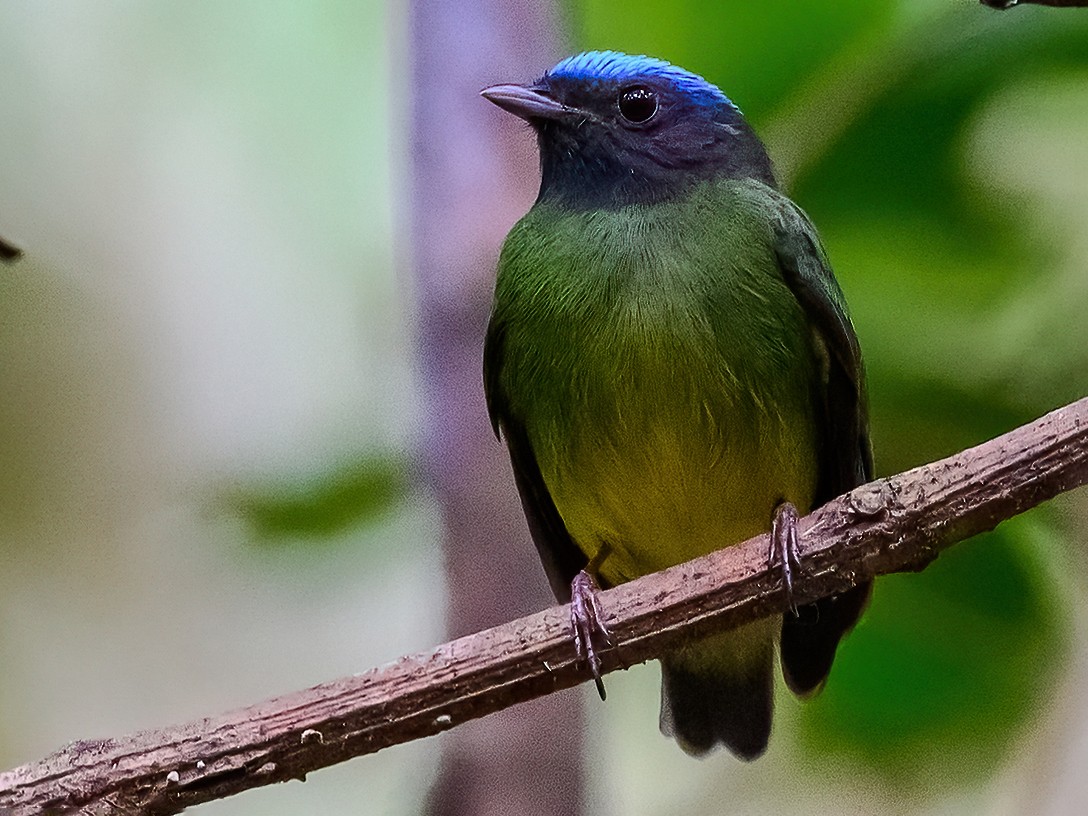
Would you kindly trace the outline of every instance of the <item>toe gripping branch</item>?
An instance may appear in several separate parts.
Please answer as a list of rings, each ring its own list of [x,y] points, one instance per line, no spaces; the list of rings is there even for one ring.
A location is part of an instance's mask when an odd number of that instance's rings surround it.
[[[571,582],[571,595],[570,612],[574,643],[578,661],[587,665],[591,672],[599,695],[602,700],[607,697],[600,671],[602,665],[596,648],[603,643],[607,648],[612,646],[611,635],[604,623],[604,617],[598,597],[599,587],[592,575],[586,570],[581,570]]]
[[[799,518],[797,509],[792,503],[783,500],[776,507],[773,514],[767,565],[772,568],[776,563],[780,565],[783,591],[787,607],[795,617],[799,614],[793,596],[793,580],[794,570],[800,571],[800,561],[798,523]]]
[[[578,661],[587,665],[593,677],[600,699],[605,700],[606,693],[600,671],[602,665],[597,648],[611,648],[613,644],[610,633],[604,622],[604,617],[599,600],[599,587],[589,569],[582,569],[572,581],[570,611],[574,645]],[[797,509],[792,503],[782,500],[773,512],[768,559],[768,566],[780,565],[783,593],[787,609],[796,617],[799,613],[793,597],[793,578],[795,570],[800,572],[799,533],[799,517]]]

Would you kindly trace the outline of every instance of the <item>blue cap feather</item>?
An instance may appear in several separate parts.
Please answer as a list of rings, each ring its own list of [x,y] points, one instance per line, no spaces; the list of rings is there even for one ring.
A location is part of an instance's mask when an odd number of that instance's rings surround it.
[[[643,55],[631,55],[614,51],[588,51],[566,58],[545,74],[545,78],[560,78],[589,83],[596,81],[620,82],[648,77],[659,77],[671,83],[695,103],[711,106],[726,104],[736,108],[735,104],[717,87],[700,76],[678,67],[664,60]]]

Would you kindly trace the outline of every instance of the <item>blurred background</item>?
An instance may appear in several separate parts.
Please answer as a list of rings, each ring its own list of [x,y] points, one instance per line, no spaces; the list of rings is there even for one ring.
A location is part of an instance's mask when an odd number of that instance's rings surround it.
[[[1000,14],[966,0],[567,1],[553,7],[526,2],[103,2],[7,0],[0,7],[0,235],[26,250],[22,262],[0,266],[0,768],[31,762],[69,741],[179,723],[368,668],[550,603],[497,447],[485,422],[478,366],[494,261],[503,234],[531,203],[537,178],[532,134],[474,96],[488,82],[532,80],[567,52],[605,47],[665,57],[720,84],[764,137],[784,184],[818,225],[849,301],[868,364],[878,473],[887,475],[979,442],[1088,393],[1088,13],[1027,7]],[[205,814],[504,813],[646,814],[791,813],[1074,814],[1088,798],[1087,498],[1082,490],[954,548],[922,574],[882,578],[867,616],[844,645],[825,693],[803,704],[781,691],[770,753],[750,766],[722,754],[693,761],[657,733],[658,669],[652,664],[610,676],[607,705],[584,689],[284,784],[200,807]]]

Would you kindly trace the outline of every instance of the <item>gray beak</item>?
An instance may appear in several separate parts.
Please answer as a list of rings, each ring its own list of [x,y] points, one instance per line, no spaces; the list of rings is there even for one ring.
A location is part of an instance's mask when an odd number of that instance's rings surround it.
[[[539,90],[526,86],[511,84],[499,84],[484,89],[480,92],[483,97],[505,110],[527,120],[559,120],[578,113],[577,109],[566,106]]]

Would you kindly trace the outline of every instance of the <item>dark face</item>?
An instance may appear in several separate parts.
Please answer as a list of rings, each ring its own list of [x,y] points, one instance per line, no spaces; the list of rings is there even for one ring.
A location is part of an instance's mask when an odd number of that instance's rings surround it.
[[[529,121],[538,132],[542,166],[541,199],[560,199],[573,206],[598,207],[664,200],[681,194],[698,182],[711,178],[754,178],[775,185],[766,152],[737,109],[711,85],[680,81],[688,78],[650,72],[617,77],[578,76],[549,74],[530,86],[496,86],[483,91],[488,99]]]

